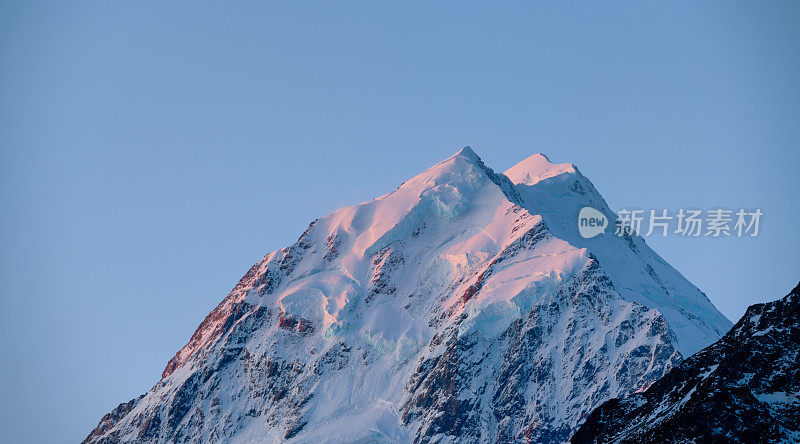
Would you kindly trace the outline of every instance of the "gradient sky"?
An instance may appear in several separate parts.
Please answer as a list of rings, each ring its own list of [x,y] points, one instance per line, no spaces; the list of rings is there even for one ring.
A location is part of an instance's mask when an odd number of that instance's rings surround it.
[[[266,253],[294,242],[310,221],[337,208],[377,197],[468,144],[492,167],[501,172],[532,153],[545,152],[553,162],[575,162],[613,208],[762,208],[761,236],[753,239],[648,238],[649,243],[735,321],[751,303],[779,298],[798,283],[800,159],[800,2],[704,2],[546,3],[467,4],[460,2],[417,3],[203,2],[5,2],[0,3],[0,178],[3,304],[0,338],[0,442],[78,442],[115,406],[150,389],[166,363],[254,261]]]

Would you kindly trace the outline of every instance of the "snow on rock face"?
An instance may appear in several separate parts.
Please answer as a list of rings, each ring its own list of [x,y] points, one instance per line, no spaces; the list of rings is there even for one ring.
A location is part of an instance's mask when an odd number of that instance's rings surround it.
[[[596,409],[573,437],[573,443],[613,442],[619,443],[664,442],[798,442],[800,438],[800,284],[784,298],[769,303],[752,305],[735,326],[720,340],[687,359],[645,391],[623,399],[612,399]]]
[[[342,209],[313,222],[293,246],[270,253],[253,266],[168,364],[159,382],[147,393],[107,414],[85,442],[206,442],[211,441],[250,442],[456,442],[566,441],[584,416],[603,401],[644,389],[682,359],[680,354],[716,340],[730,325],[700,292],[636,238],[578,239],[575,228],[578,206],[588,202],[610,213],[594,187],[571,164],[553,165],[542,155],[531,157],[502,175],[491,170],[467,147],[378,199]]]
[[[492,328],[471,328],[465,332],[445,330],[435,337],[409,381],[410,398],[403,406],[403,421],[411,426],[417,442],[448,440],[452,435],[465,442],[562,442],[567,440],[581,418],[588,414],[596,403],[615,394],[628,394],[650,384],[681,359],[670,343],[671,335],[663,318],[654,310],[620,300],[595,259],[591,258],[561,283],[550,282],[518,296],[536,298],[536,302],[528,302],[529,310],[516,310],[516,316],[501,315],[513,319],[497,338],[484,332]],[[484,310],[489,318],[496,315],[495,310]]]
[[[694,286],[650,248],[641,237],[633,236],[619,237],[613,234],[615,215],[590,181],[571,164],[551,164],[544,155],[536,154],[509,169],[506,174],[515,184],[522,198],[524,207],[532,213],[540,215],[555,236],[578,248],[586,248],[599,259],[621,296],[626,300],[657,309],[665,317],[676,334],[675,346],[684,356],[688,356],[717,339],[731,327],[732,323],[718,311],[703,293]],[[589,239],[580,236],[577,229],[578,212],[587,205],[604,213],[612,225],[605,234]]]

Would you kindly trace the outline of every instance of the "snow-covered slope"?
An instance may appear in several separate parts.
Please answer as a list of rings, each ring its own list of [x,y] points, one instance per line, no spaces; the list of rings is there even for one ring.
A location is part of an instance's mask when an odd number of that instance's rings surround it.
[[[572,439],[572,443],[711,442],[737,442],[756,443],[800,442],[800,284],[784,298],[769,303],[752,305],[740,320],[722,339],[687,359],[644,392],[622,400],[614,399],[605,403],[593,412]]]
[[[566,441],[584,416],[603,401],[644,389],[687,355],[719,338],[731,325],[704,295],[648,248],[641,239],[604,236],[584,241],[575,229],[578,210],[588,202],[611,215],[602,198],[572,164],[553,165],[542,155],[532,156],[502,175],[491,170],[467,147],[378,199],[342,209],[313,222],[294,245],[271,253],[254,265],[168,364],[160,380],[146,395],[122,405],[104,417],[85,442],[147,441],[336,442]]]
[[[568,242],[575,247],[588,249],[600,260],[604,269],[612,278],[616,288],[624,299],[657,309],[666,318],[676,335],[675,346],[684,356],[688,356],[717,339],[729,329],[732,324],[710,302],[706,296],[684,278],[651,249],[642,238],[635,236],[618,237],[613,234],[613,227],[607,230],[608,234],[586,239],[579,235],[576,221],[581,207],[590,206],[604,213],[610,221],[614,221],[615,216],[599,193],[594,188],[591,182],[572,164],[552,164],[542,153],[530,157],[511,168],[505,173],[516,185],[523,199],[525,208],[532,213],[541,215],[548,227],[555,236]]]

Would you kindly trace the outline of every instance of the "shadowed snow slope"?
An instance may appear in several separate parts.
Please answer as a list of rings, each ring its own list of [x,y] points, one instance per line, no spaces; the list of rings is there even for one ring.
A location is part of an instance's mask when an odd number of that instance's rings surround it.
[[[542,155],[532,156],[502,175],[489,169],[471,149],[466,148],[375,200],[339,210],[313,222],[294,245],[268,254],[251,268],[165,368],[162,378],[146,395],[121,405],[104,417],[85,442],[151,441],[308,442],[564,442],[591,410],[608,399],[642,390],[689,354],[719,338],[731,326],[706,297],[637,238],[606,235],[585,241],[577,235],[576,222],[579,207],[589,204],[612,216],[595,188],[570,164],[553,165]]]
[[[572,439],[573,443],[611,443],[739,442],[757,443],[800,442],[800,284],[784,298],[769,303],[752,305],[735,326],[720,340],[687,359],[654,384],[645,393],[639,393],[622,400],[614,399],[605,403],[593,412]]]
[[[706,296],[689,282],[649,247],[642,238],[635,236],[620,237],[613,235],[613,226],[607,230],[608,234],[586,239],[580,236],[577,229],[578,213],[582,207],[589,206],[601,211],[612,221],[616,218],[604,200],[589,181],[571,164],[551,164],[543,154],[535,154],[506,171],[506,175],[515,183],[524,202],[523,206],[533,214],[541,215],[553,235],[568,242],[575,247],[587,249],[599,259],[605,271],[611,276],[617,290],[624,299],[657,309],[666,319],[676,335],[675,346],[684,356],[688,356],[717,339],[729,329],[732,324],[710,302]]]

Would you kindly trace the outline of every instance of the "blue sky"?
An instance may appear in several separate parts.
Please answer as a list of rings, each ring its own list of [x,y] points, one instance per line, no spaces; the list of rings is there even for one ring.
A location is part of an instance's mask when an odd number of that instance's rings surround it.
[[[105,412],[151,388],[168,360],[247,269],[265,253],[292,243],[312,220],[335,209],[381,195],[467,144],[500,172],[533,153],[544,152],[555,162],[574,162],[606,198],[612,208],[762,208],[761,236],[753,239],[647,238],[650,245],[711,298],[724,314],[735,321],[749,304],[781,297],[800,280],[798,220],[800,113],[800,4],[795,2],[545,3],[353,3],[47,2],[0,3],[0,220],[2,298],[0,442],[75,442],[84,438]]]

